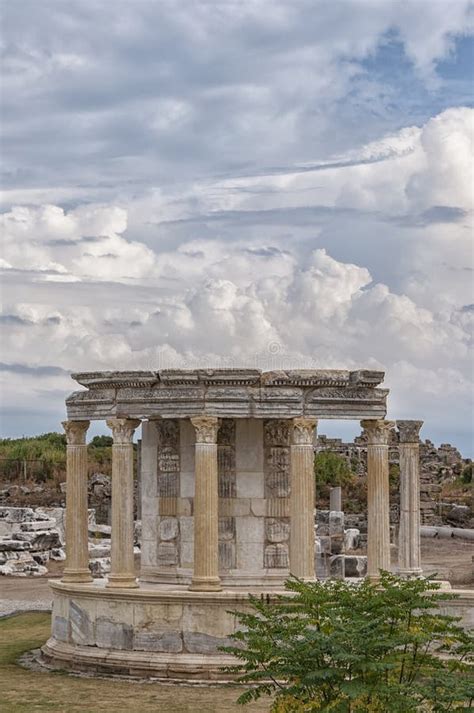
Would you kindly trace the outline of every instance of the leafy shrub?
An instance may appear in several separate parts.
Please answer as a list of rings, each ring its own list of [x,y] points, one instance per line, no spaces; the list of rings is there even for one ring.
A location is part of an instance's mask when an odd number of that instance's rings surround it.
[[[463,468],[461,475],[461,482],[464,484],[471,484],[473,481],[473,463],[471,462]]]
[[[235,613],[242,629],[233,635],[236,645],[222,648],[238,658],[238,663],[225,669],[238,675],[238,681],[251,686],[238,699],[240,703],[249,703],[267,694],[272,697],[271,710],[275,713],[298,713],[318,711],[335,711],[339,713],[403,713],[427,711],[437,712],[470,710],[474,699],[474,637],[456,624],[457,619],[440,614],[437,604],[454,596],[437,592],[438,585],[427,579],[402,579],[383,571],[378,584],[366,580],[356,585],[340,580],[306,583],[291,578],[285,585],[291,594],[280,597],[275,604],[251,596],[251,611]]]
[[[342,486],[350,482],[354,476],[348,461],[344,457],[329,451],[321,451],[315,455],[314,462],[314,469],[316,480],[318,486]]]

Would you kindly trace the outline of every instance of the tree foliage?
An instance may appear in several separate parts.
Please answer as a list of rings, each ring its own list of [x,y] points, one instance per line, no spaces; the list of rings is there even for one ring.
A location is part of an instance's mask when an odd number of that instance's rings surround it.
[[[92,438],[89,444],[89,448],[100,448],[111,447],[113,443],[113,437],[106,435],[97,435]]]
[[[28,477],[37,481],[43,481],[56,475],[64,479],[66,467],[66,449],[67,443],[65,434],[52,432],[32,437],[26,437],[14,439],[0,439],[0,478],[7,480],[18,478],[23,472],[23,463],[26,463]],[[93,471],[98,468],[107,472],[110,468],[112,437],[108,436],[95,436],[89,444],[89,469]]]
[[[356,483],[356,479],[346,458],[336,453],[329,451],[320,451],[315,455],[314,462],[314,471],[318,498],[328,498],[330,487],[342,486],[347,488]]]
[[[232,636],[236,644],[222,649],[238,658],[238,663],[226,669],[238,675],[238,681],[250,686],[238,699],[240,703],[248,703],[266,694],[272,697],[271,710],[275,713],[304,713],[316,711],[331,711],[337,713],[403,713],[431,711],[438,713],[473,709],[474,690],[473,667],[473,636],[459,627],[455,618],[440,614],[438,604],[454,595],[436,592],[438,585],[426,579],[402,579],[382,571],[380,582],[375,584],[366,580],[358,584],[337,580],[307,583],[292,579],[287,582],[288,595],[280,596],[275,604],[251,596],[249,612],[235,612],[242,629]]]

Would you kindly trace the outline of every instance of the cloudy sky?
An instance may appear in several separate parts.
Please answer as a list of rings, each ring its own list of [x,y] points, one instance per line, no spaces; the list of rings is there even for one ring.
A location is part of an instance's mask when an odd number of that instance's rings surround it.
[[[79,370],[241,365],[265,368],[303,367],[384,369],[391,392],[389,417],[425,419],[424,436],[471,451],[472,399],[473,248],[472,77],[474,8],[468,0],[212,0],[41,0],[5,0],[2,4],[2,234],[2,350],[1,357],[2,433],[11,436],[59,429],[65,395],[74,388],[68,372]],[[319,431],[347,436],[349,427],[323,422]]]

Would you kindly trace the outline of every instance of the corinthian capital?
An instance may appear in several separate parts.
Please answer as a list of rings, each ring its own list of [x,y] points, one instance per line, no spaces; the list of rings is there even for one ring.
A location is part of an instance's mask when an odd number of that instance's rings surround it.
[[[85,445],[86,439],[86,433],[91,422],[87,420],[80,421],[69,420],[62,422],[62,424],[66,434],[67,445]]]
[[[388,445],[390,433],[394,426],[394,422],[383,420],[372,420],[364,420],[360,422],[363,429],[363,432],[367,439],[368,445]]]
[[[203,443],[214,444],[217,442],[218,422],[218,418],[211,416],[198,416],[190,419],[195,429],[196,437],[196,443]]]
[[[140,424],[140,420],[120,418],[118,419],[110,419],[106,421],[107,425],[112,431],[114,445],[127,445],[132,443],[133,435],[135,430]]]
[[[315,419],[299,417],[293,419],[292,424],[293,426],[291,434],[291,441],[292,445],[313,445],[314,432],[318,421]]]
[[[399,434],[399,439],[400,443],[419,443],[419,432],[423,424],[423,421],[407,420],[397,420],[396,423]]]

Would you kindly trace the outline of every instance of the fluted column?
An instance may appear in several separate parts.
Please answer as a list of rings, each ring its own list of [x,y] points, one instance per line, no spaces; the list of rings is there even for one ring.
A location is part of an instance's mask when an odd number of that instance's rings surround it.
[[[290,541],[290,574],[304,580],[314,580],[315,576],[314,549],[314,518],[315,496],[314,455],[313,439],[317,420],[308,418],[296,418],[292,420],[290,454],[291,492],[290,499],[290,516],[291,520]]]
[[[421,574],[420,530],[420,487],[419,464],[419,433],[424,421],[403,420],[396,422],[399,433],[400,494],[400,512],[399,535],[398,567],[400,574],[409,576]]]
[[[367,572],[370,579],[377,580],[381,569],[390,571],[390,527],[389,516],[390,512],[389,493],[389,471],[388,448],[390,431],[393,427],[393,422],[382,420],[365,420],[361,422],[367,440],[367,464],[368,476],[367,480],[368,494],[368,531],[367,554]]]
[[[121,418],[107,420],[107,424],[112,431],[113,436],[112,455],[112,507],[111,540],[111,569],[108,579],[107,587],[129,588],[138,586],[135,575],[134,558],[134,523],[133,500],[133,436],[135,429],[141,424],[139,420]]]
[[[194,567],[192,581],[189,589],[200,591],[216,591],[221,589],[221,584],[218,572],[218,488],[217,443],[218,419],[209,415],[191,418],[196,433],[195,454],[195,485],[194,508]]]
[[[62,581],[67,582],[91,582],[92,578],[89,568],[88,541],[88,495],[87,488],[88,466],[86,435],[90,422],[69,420],[62,423],[66,433],[67,443],[66,518],[66,561]]]

